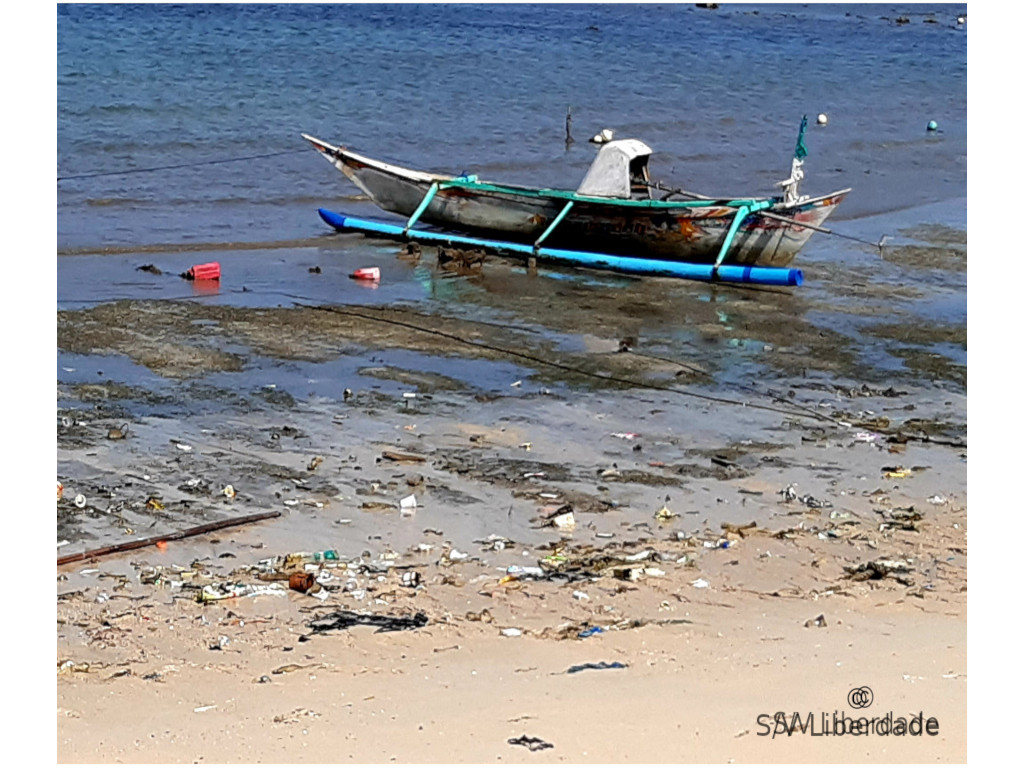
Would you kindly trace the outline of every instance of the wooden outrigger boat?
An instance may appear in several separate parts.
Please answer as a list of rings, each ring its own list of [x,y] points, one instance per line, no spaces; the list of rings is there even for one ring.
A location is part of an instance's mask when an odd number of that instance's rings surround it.
[[[473,235],[463,239],[445,234],[444,242],[463,242],[542,256],[577,253],[597,258],[596,266],[671,274],[675,265],[704,266],[685,276],[727,279],[728,267],[782,268],[789,264],[815,231],[826,231],[820,226],[850,190],[812,198],[798,194],[803,172],[805,117],[789,179],[779,184],[784,190],[781,196],[726,199],[713,199],[678,190],[668,190],[650,182],[648,162],[652,149],[636,139],[613,140],[602,144],[586,176],[576,190],[540,189],[486,182],[471,175],[451,176],[411,170],[366,157],[305,134],[301,135],[382,209],[409,218],[402,226],[365,221],[321,210],[322,218],[336,228],[423,239],[427,231],[412,229],[419,222]],[[784,284],[798,284],[803,279],[790,274]],[[652,262],[649,269],[632,269],[642,262]],[[500,243],[476,237],[501,237]]]

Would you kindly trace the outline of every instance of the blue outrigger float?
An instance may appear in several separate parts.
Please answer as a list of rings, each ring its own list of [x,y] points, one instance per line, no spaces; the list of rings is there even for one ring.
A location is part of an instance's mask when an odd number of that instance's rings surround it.
[[[371,235],[476,247],[573,265],[702,280],[780,285],[801,285],[802,271],[786,267],[815,231],[827,231],[820,226],[850,190],[812,198],[798,194],[803,172],[805,118],[802,124],[789,179],[779,183],[783,190],[781,197],[714,199],[679,190],[669,190],[650,182],[648,162],[652,149],[634,138],[604,142],[577,190],[539,189],[486,182],[470,175],[450,176],[415,171],[364,157],[303,133],[303,137],[382,209],[409,218],[402,224],[368,220],[320,209],[322,220],[339,231],[356,231]],[[413,228],[420,222],[467,234]],[[659,200],[652,197],[655,190],[666,192]],[[669,199],[683,194],[687,200]]]

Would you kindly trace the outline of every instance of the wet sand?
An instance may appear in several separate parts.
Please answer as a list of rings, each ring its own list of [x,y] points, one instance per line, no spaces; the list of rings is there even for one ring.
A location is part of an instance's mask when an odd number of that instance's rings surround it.
[[[621,322],[582,324],[595,307],[580,308],[574,343],[507,325],[404,309],[325,307],[238,308],[187,302],[134,301],[58,313],[58,346],[66,356],[105,373],[59,387],[58,476],[65,486],[58,510],[58,556],[257,512],[281,512],[275,520],[57,568],[57,760],[64,762],[960,762],[966,760],[966,395],[855,372],[856,363],[807,355],[813,341],[779,350],[776,371],[793,371],[760,386],[726,386],[715,380],[713,359],[675,360],[621,344]],[[936,718],[937,736],[784,736],[775,718],[778,711],[823,717]],[[279,569],[283,573],[309,568],[321,582],[312,595],[292,590],[200,603],[201,588],[229,582],[260,586],[259,562],[292,553],[331,550],[339,560]],[[376,617],[427,617],[423,627],[376,633],[371,625],[313,633],[316,618],[345,610]],[[846,697],[862,685],[873,689],[873,705],[856,711]],[[801,358],[818,361],[809,376]]]

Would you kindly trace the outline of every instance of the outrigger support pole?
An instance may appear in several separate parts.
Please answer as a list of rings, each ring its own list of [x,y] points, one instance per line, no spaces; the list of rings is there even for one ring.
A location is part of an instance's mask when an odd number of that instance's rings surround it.
[[[533,247],[535,251],[539,249],[541,245],[561,222],[573,207],[574,201],[570,200],[552,222],[540,237],[534,242]]]
[[[418,220],[436,194],[439,188],[438,182],[433,182],[421,202],[404,227],[403,235],[407,235],[409,231]]]
[[[737,232],[744,221],[750,214],[768,207],[772,204],[771,201],[756,201],[748,204],[744,204],[739,206],[712,269],[712,275],[716,276],[719,268],[723,262],[734,239]]]

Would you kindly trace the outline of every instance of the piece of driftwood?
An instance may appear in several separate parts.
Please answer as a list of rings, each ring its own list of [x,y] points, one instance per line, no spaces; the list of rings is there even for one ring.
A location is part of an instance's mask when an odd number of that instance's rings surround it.
[[[282,512],[277,511],[254,514],[242,517],[212,522],[181,531],[134,541],[108,546],[85,552],[58,557],[57,562],[58,566],[73,562],[105,556],[153,545],[163,541],[180,540],[227,528],[279,517]]]

